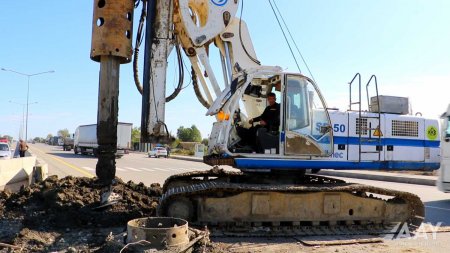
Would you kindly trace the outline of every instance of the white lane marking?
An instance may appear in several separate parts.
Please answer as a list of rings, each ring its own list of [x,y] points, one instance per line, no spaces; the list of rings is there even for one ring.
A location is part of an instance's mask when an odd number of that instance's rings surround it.
[[[116,167],[116,170],[119,171],[126,171],[126,170],[122,168]]]
[[[141,172],[142,170],[129,167],[124,167],[125,169],[138,172]]]
[[[153,168],[155,170],[164,171],[168,171],[171,169],[159,168]]]
[[[82,167],[83,169],[91,171],[95,171],[96,170],[90,167]]]
[[[438,209],[439,210],[450,211],[450,209],[443,208],[439,207],[428,206],[424,206],[427,208]]]
[[[150,172],[154,172],[155,170],[147,168],[138,168],[141,170]]]

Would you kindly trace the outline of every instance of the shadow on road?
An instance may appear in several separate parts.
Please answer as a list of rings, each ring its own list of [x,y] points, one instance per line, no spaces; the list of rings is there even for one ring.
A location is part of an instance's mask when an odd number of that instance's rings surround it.
[[[96,157],[88,155],[83,155],[77,154],[79,155],[72,153],[60,153],[50,152],[46,154],[57,156],[64,158],[74,158],[91,159],[97,159]]]

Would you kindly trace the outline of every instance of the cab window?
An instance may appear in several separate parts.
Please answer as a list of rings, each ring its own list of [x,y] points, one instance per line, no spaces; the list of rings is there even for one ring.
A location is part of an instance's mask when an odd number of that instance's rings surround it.
[[[304,128],[309,125],[309,120],[308,97],[308,93],[307,84],[304,80],[297,78],[291,77],[287,79],[287,89],[286,98],[287,116],[286,114],[287,122],[287,130],[291,131]]]

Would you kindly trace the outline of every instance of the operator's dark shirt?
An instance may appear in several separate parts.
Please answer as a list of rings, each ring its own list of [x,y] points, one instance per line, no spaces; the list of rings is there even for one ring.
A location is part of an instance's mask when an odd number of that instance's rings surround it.
[[[270,131],[277,131],[279,130],[280,122],[280,103],[276,103],[272,106],[267,106],[264,111],[260,116],[254,118],[253,121],[256,122],[263,120],[268,124],[264,127],[266,128]]]

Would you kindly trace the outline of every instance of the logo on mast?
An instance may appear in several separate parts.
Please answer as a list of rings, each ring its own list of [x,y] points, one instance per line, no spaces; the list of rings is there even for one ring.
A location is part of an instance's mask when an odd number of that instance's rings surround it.
[[[217,6],[223,6],[229,1],[227,0],[211,0],[212,3]]]

